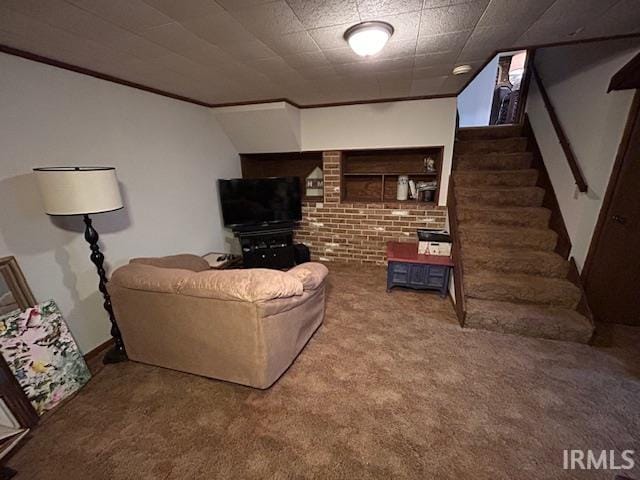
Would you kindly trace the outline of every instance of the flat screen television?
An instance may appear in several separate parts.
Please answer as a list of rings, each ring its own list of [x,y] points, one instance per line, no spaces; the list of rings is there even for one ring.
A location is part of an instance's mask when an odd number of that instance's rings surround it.
[[[265,225],[300,221],[302,217],[301,204],[300,181],[298,177],[274,177],[270,178],[250,179],[220,179],[218,183],[224,224],[229,227],[239,227],[255,225]]]

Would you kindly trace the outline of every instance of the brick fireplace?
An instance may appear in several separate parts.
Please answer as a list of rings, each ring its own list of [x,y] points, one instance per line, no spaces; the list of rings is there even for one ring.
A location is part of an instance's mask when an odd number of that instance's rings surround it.
[[[296,240],[309,246],[313,260],[328,261],[383,264],[385,260],[386,242],[391,241],[416,241],[416,228],[444,228],[446,221],[446,208],[429,203],[409,202],[395,202],[373,203],[341,201],[342,153],[338,151],[328,151],[322,153],[322,163],[324,175],[324,201],[304,200],[303,205],[303,219],[295,234]]]

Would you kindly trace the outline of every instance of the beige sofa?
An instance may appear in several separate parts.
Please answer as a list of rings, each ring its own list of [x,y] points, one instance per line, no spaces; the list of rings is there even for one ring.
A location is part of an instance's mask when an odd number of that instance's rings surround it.
[[[135,259],[114,272],[108,286],[117,320],[130,359],[150,364],[264,389],[270,387],[288,368],[324,319],[326,267],[318,263],[305,263],[286,272],[261,269],[211,271],[207,262],[195,255],[177,255],[172,257]]]

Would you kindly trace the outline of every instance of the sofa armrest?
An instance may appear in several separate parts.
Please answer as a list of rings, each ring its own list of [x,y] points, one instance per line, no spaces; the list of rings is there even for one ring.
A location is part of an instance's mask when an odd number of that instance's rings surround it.
[[[308,262],[299,265],[289,270],[288,273],[294,276],[301,281],[304,287],[304,290],[312,290],[318,288],[323,282],[328,275],[328,271],[327,267],[320,263],[314,262]]]
[[[166,293],[177,293],[180,284],[195,273],[189,270],[173,268],[169,269],[155,267],[151,265],[140,263],[131,263],[120,267],[114,271],[108,284],[108,288],[113,285],[134,290],[139,290]]]
[[[161,257],[143,257],[131,259],[129,263],[138,264],[149,265],[162,268],[189,270],[195,272],[205,271],[210,269],[209,263],[201,257],[191,254],[178,254],[176,255]]]

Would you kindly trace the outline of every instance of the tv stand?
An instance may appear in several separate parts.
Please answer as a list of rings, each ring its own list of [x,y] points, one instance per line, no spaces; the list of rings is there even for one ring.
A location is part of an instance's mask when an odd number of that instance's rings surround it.
[[[293,232],[294,224],[290,223],[246,226],[234,229],[234,233],[239,239],[242,251],[244,268],[258,268],[287,269],[295,266],[295,256],[293,244]]]

